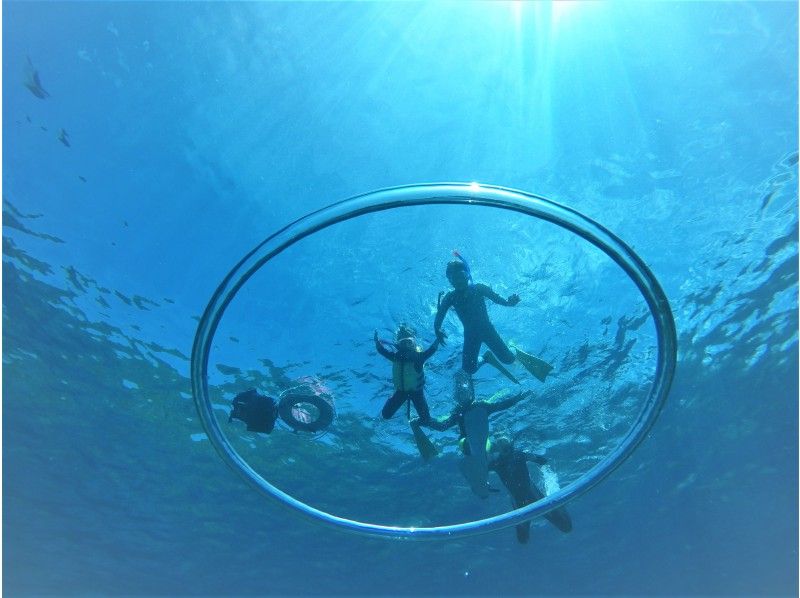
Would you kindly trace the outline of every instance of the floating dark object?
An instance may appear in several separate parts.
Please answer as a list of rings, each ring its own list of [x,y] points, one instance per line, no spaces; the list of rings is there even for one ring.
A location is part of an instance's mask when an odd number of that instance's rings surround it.
[[[58,140],[67,147],[71,147],[68,136],[67,132],[62,128],[60,128],[58,132]]]
[[[229,423],[234,419],[244,421],[249,431],[271,434],[278,415],[276,402],[273,398],[259,394],[254,388],[238,394],[233,400],[232,407],[229,417]]]
[[[78,175],[78,178],[84,183],[88,182],[86,181],[88,180],[84,177],[80,175]]]
[[[237,394],[233,400],[229,420],[237,419],[245,422],[248,431],[270,434],[278,417],[293,430],[314,433],[325,430],[332,422],[335,416],[332,400],[327,395],[310,393],[303,387],[297,387],[282,394],[279,401],[270,397],[259,394],[254,388]]]
[[[51,95],[43,88],[39,79],[38,71],[34,67],[29,57],[28,56],[24,85],[37,97],[41,99],[45,99]]]

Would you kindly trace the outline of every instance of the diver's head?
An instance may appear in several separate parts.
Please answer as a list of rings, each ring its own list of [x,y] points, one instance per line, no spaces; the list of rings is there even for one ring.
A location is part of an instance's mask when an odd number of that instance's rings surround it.
[[[494,438],[491,445],[491,450],[495,451],[501,455],[505,455],[511,452],[513,448],[511,441],[505,436],[500,436]]]
[[[416,351],[417,345],[415,337],[405,337],[397,340],[397,344],[398,348],[402,350],[409,351]]]
[[[409,337],[414,337],[416,332],[415,329],[406,323],[401,323],[398,327],[396,333],[396,338],[398,341],[404,338]]]
[[[454,377],[454,399],[459,406],[469,406],[474,400],[474,388],[471,376],[463,370],[459,370]]]
[[[398,327],[395,338],[396,338],[396,343],[399,348],[404,348],[412,350],[416,349],[416,345],[417,345],[415,336],[416,332],[412,327],[405,323],[401,323]]]
[[[415,330],[406,323],[400,323],[396,332],[396,340],[398,348],[401,349],[411,351],[415,351],[417,347],[417,344],[415,336]]]
[[[448,280],[455,289],[460,290],[467,288],[469,285],[469,272],[465,263],[459,260],[455,260],[448,263],[446,270],[446,275]]]

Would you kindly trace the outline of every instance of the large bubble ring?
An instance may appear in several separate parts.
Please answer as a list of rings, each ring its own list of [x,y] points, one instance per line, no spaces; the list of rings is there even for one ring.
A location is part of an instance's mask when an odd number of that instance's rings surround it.
[[[602,226],[577,211],[542,197],[500,187],[458,183],[413,185],[379,190],[345,200],[307,215],[280,230],[261,243],[240,261],[220,284],[210,301],[199,323],[192,351],[191,372],[194,401],[209,439],[224,461],[259,491],[314,521],[349,531],[375,536],[408,539],[433,539],[462,537],[509,527],[540,516],[587,492],[622,464],[644,439],[654,424],[668,395],[676,365],[677,342],[674,320],[668,301],[657,279],[639,256],[619,238]],[[299,240],[338,223],[371,213],[413,206],[462,205],[482,206],[508,210],[550,222],[570,231],[602,250],[631,278],[647,302],[655,323],[658,351],[656,372],[647,398],[633,425],[617,447],[583,476],[559,491],[523,508],[480,520],[438,527],[400,527],[380,525],[343,518],[314,508],[279,490],[258,474],[236,451],[223,433],[215,416],[209,394],[207,369],[212,340],[225,309],[249,278],[265,264]]]

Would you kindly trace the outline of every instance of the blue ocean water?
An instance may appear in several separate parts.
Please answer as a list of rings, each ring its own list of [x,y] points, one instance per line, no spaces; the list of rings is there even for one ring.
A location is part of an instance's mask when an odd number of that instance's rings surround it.
[[[788,2],[728,3],[72,3],[5,2],[3,11],[3,591],[13,595],[797,595],[798,519],[797,4]],[[197,322],[217,286],[238,260],[269,235],[306,213],[371,189],[429,181],[475,181],[539,193],[597,219],[632,246],[658,276],[670,300],[679,334],[678,368],[670,397],[654,429],[632,458],[596,488],[567,505],[575,527],[569,535],[536,520],[529,545],[519,545],[511,529],[459,540],[417,543],[364,538],[313,525],[256,493],[219,459],[205,436],[191,399],[189,356]],[[430,434],[442,454],[428,465],[417,456],[403,410],[387,422],[379,414],[392,389],[390,364],[373,351],[373,329],[388,339],[400,321],[416,326],[421,344],[431,343],[437,294],[448,288],[443,268],[456,248],[468,257],[475,280],[523,297],[517,308],[489,307],[501,335],[556,366],[545,384],[523,378],[533,397],[492,420],[492,429],[549,458],[547,467],[530,469],[546,492],[570,486],[617,445],[635,419],[654,375],[654,327],[633,284],[601,252],[556,226],[492,208],[440,206],[394,210],[358,218],[309,237],[271,261],[242,288],[221,322],[212,351],[208,377],[221,425],[247,462],[279,488],[331,513],[377,523],[426,527],[491,516],[510,508],[503,491],[481,501],[459,475],[455,432]],[[328,435],[314,439],[278,427],[270,436],[247,433],[240,422],[226,422],[232,396],[250,387],[275,395],[307,375],[324,383],[336,400],[337,418]],[[450,340],[429,362],[426,393],[435,416],[452,408],[452,377],[460,362],[461,326],[452,314],[444,324]],[[476,375],[477,393],[487,397],[516,389],[485,367]]]

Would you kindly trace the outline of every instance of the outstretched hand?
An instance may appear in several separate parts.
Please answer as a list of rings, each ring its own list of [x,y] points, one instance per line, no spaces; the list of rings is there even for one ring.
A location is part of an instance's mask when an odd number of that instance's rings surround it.
[[[518,304],[521,300],[518,294],[513,294],[508,297],[507,301],[510,306],[514,306]]]

